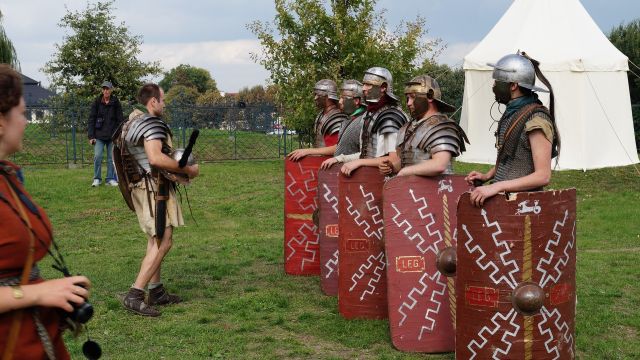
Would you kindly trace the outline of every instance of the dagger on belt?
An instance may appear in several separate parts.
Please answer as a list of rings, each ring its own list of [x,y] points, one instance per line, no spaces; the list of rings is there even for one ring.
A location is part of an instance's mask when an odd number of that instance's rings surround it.
[[[160,172],[158,175],[158,193],[156,197],[156,210],[155,225],[157,242],[160,243],[164,235],[166,226],[166,202],[169,197],[169,189],[170,183]],[[190,136],[188,144],[178,162],[178,168],[184,168],[187,164],[189,157],[191,154],[196,141],[199,135],[199,129],[194,129]]]

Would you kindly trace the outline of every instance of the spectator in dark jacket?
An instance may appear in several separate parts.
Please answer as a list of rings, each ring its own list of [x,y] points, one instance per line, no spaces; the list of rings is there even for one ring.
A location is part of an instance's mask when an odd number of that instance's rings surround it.
[[[94,146],[94,178],[92,184],[93,187],[100,185],[101,181],[101,167],[104,147],[107,147],[107,174],[105,179],[106,185],[116,186],[118,185],[112,159],[112,136],[116,129],[123,121],[123,114],[122,107],[118,99],[112,95],[113,87],[112,82],[106,81],[102,85],[102,95],[98,96],[92,105],[88,123],[88,136],[90,144]]]

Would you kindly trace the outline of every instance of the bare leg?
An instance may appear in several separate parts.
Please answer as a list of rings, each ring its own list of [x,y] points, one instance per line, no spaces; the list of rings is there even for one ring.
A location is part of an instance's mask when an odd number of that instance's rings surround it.
[[[155,282],[160,282],[160,270],[162,261],[172,246],[172,227],[167,227],[165,231],[163,239],[157,247],[155,238],[148,237],[148,241],[146,254],[142,261],[140,270],[133,287],[144,289],[147,284],[152,280]]]

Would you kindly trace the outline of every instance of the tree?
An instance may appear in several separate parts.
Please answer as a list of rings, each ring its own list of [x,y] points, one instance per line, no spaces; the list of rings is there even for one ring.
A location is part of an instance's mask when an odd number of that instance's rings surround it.
[[[201,106],[210,106],[215,105],[223,101],[224,98],[222,96],[218,90],[209,90],[204,93],[199,95],[197,99],[196,100],[196,105]]]
[[[640,106],[640,68],[638,68],[640,65],[640,17],[626,25],[622,24],[612,29],[608,39],[623,53],[629,58],[630,71],[627,73],[630,93],[631,102]],[[637,106],[633,108],[633,118],[637,150],[640,151],[640,111]]]
[[[186,106],[195,105],[199,95],[198,91],[193,87],[189,87],[182,85],[174,85],[167,93],[166,91],[165,100],[168,106]]]
[[[261,103],[274,103],[275,90],[275,86],[272,85],[267,87],[266,90],[262,85],[258,85],[251,88],[246,87],[240,90],[238,94],[238,99],[248,104]]]
[[[362,79],[365,69],[375,66],[383,66],[389,69],[394,77],[395,93],[401,93],[403,84],[415,70],[417,61],[422,59],[427,53],[432,53],[440,41],[425,41],[425,19],[418,17],[412,22],[403,23],[393,31],[388,30],[383,11],[374,10],[375,0],[324,1],[308,0],[275,0],[276,14],[273,24],[254,21],[247,26],[260,39],[263,49],[262,54],[252,54],[253,60],[264,66],[270,73],[271,80],[278,88],[276,103],[281,110],[286,124],[299,130],[310,129],[315,115],[312,91],[314,83],[323,78],[335,79],[339,84],[344,79]],[[278,30],[276,35],[272,26]]]
[[[8,64],[12,67],[19,70],[20,66],[15,49],[12,42],[7,36],[5,32],[2,23],[3,14],[0,10],[0,63]]]
[[[196,88],[199,93],[203,94],[210,90],[218,90],[215,80],[213,80],[209,71],[205,69],[184,64],[178,66],[165,73],[164,78],[159,83],[165,92],[170,91],[171,87],[177,85]]]
[[[71,34],[66,36],[62,44],[55,44],[56,50],[49,62],[44,66],[43,71],[48,74],[53,87],[72,94],[81,99],[89,99],[95,97],[99,92],[99,85],[106,80],[111,81],[119,91],[119,98],[124,99],[133,98],[141,85],[143,78],[160,74],[159,62],[148,63],[140,61],[137,57],[141,52],[140,47],[142,40],[141,36],[131,35],[125,23],[115,24],[115,18],[112,14],[113,8],[113,0],[88,5],[84,11],[72,12],[68,10],[59,23],[60,27],[71,30]]]
[[[631,71],[628,72],[629,86],[632,103],[636,104],[640,104],[640,68],[638,68],[640,65],[640,18],[625,25],[622,24],[612,29],[609,36],[609,40],[624,54],[629,58]]]
[[[445,64],[438,64],[430,60],[425,60],[416,75],[422,74],[426,74],[435,79],[440,87],[442,94],[442,100],[452,105],[458,109],[462,106],[464,91],[464,70],[460,67],[456,68],[452,68]],[[461,115],[458,111],[454,117],[458,120]]]

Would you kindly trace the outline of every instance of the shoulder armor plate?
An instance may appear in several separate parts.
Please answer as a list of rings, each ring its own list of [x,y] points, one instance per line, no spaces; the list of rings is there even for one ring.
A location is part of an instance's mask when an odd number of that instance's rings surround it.
[[[325,136],[334,134],[339,132],[342,125],[344,121],[348,119],[347,115],[338,110],[334,110],[325,115],[325,119],[322,125],[321,129],[321,133]]]
[[[146,115],[133,119],[125,137],[126,142],[133,145],[136,145],[140,143],[142,139],[147,140],[151,140],[158,139],[162,140],[166,139],[171,135],[171,131],[167,124],[159,118],[150,115]]]
[[[469,143],[465,133],[459,125],[453,121],[443,116],[441,116],[436,124],[425,130],[418,145],[421,150],[428,151],[432,153],[444,150],[448,150],[452,152],[454,156],[458,156],[466,150],[465,143]]]
[[[393,106],[394,107],[389,107],[382,110],[377,114],[372,128],[373,132],[381,134],[398,132],[397,131],[407,122],[408,118],[406,115],[399,107]]]

